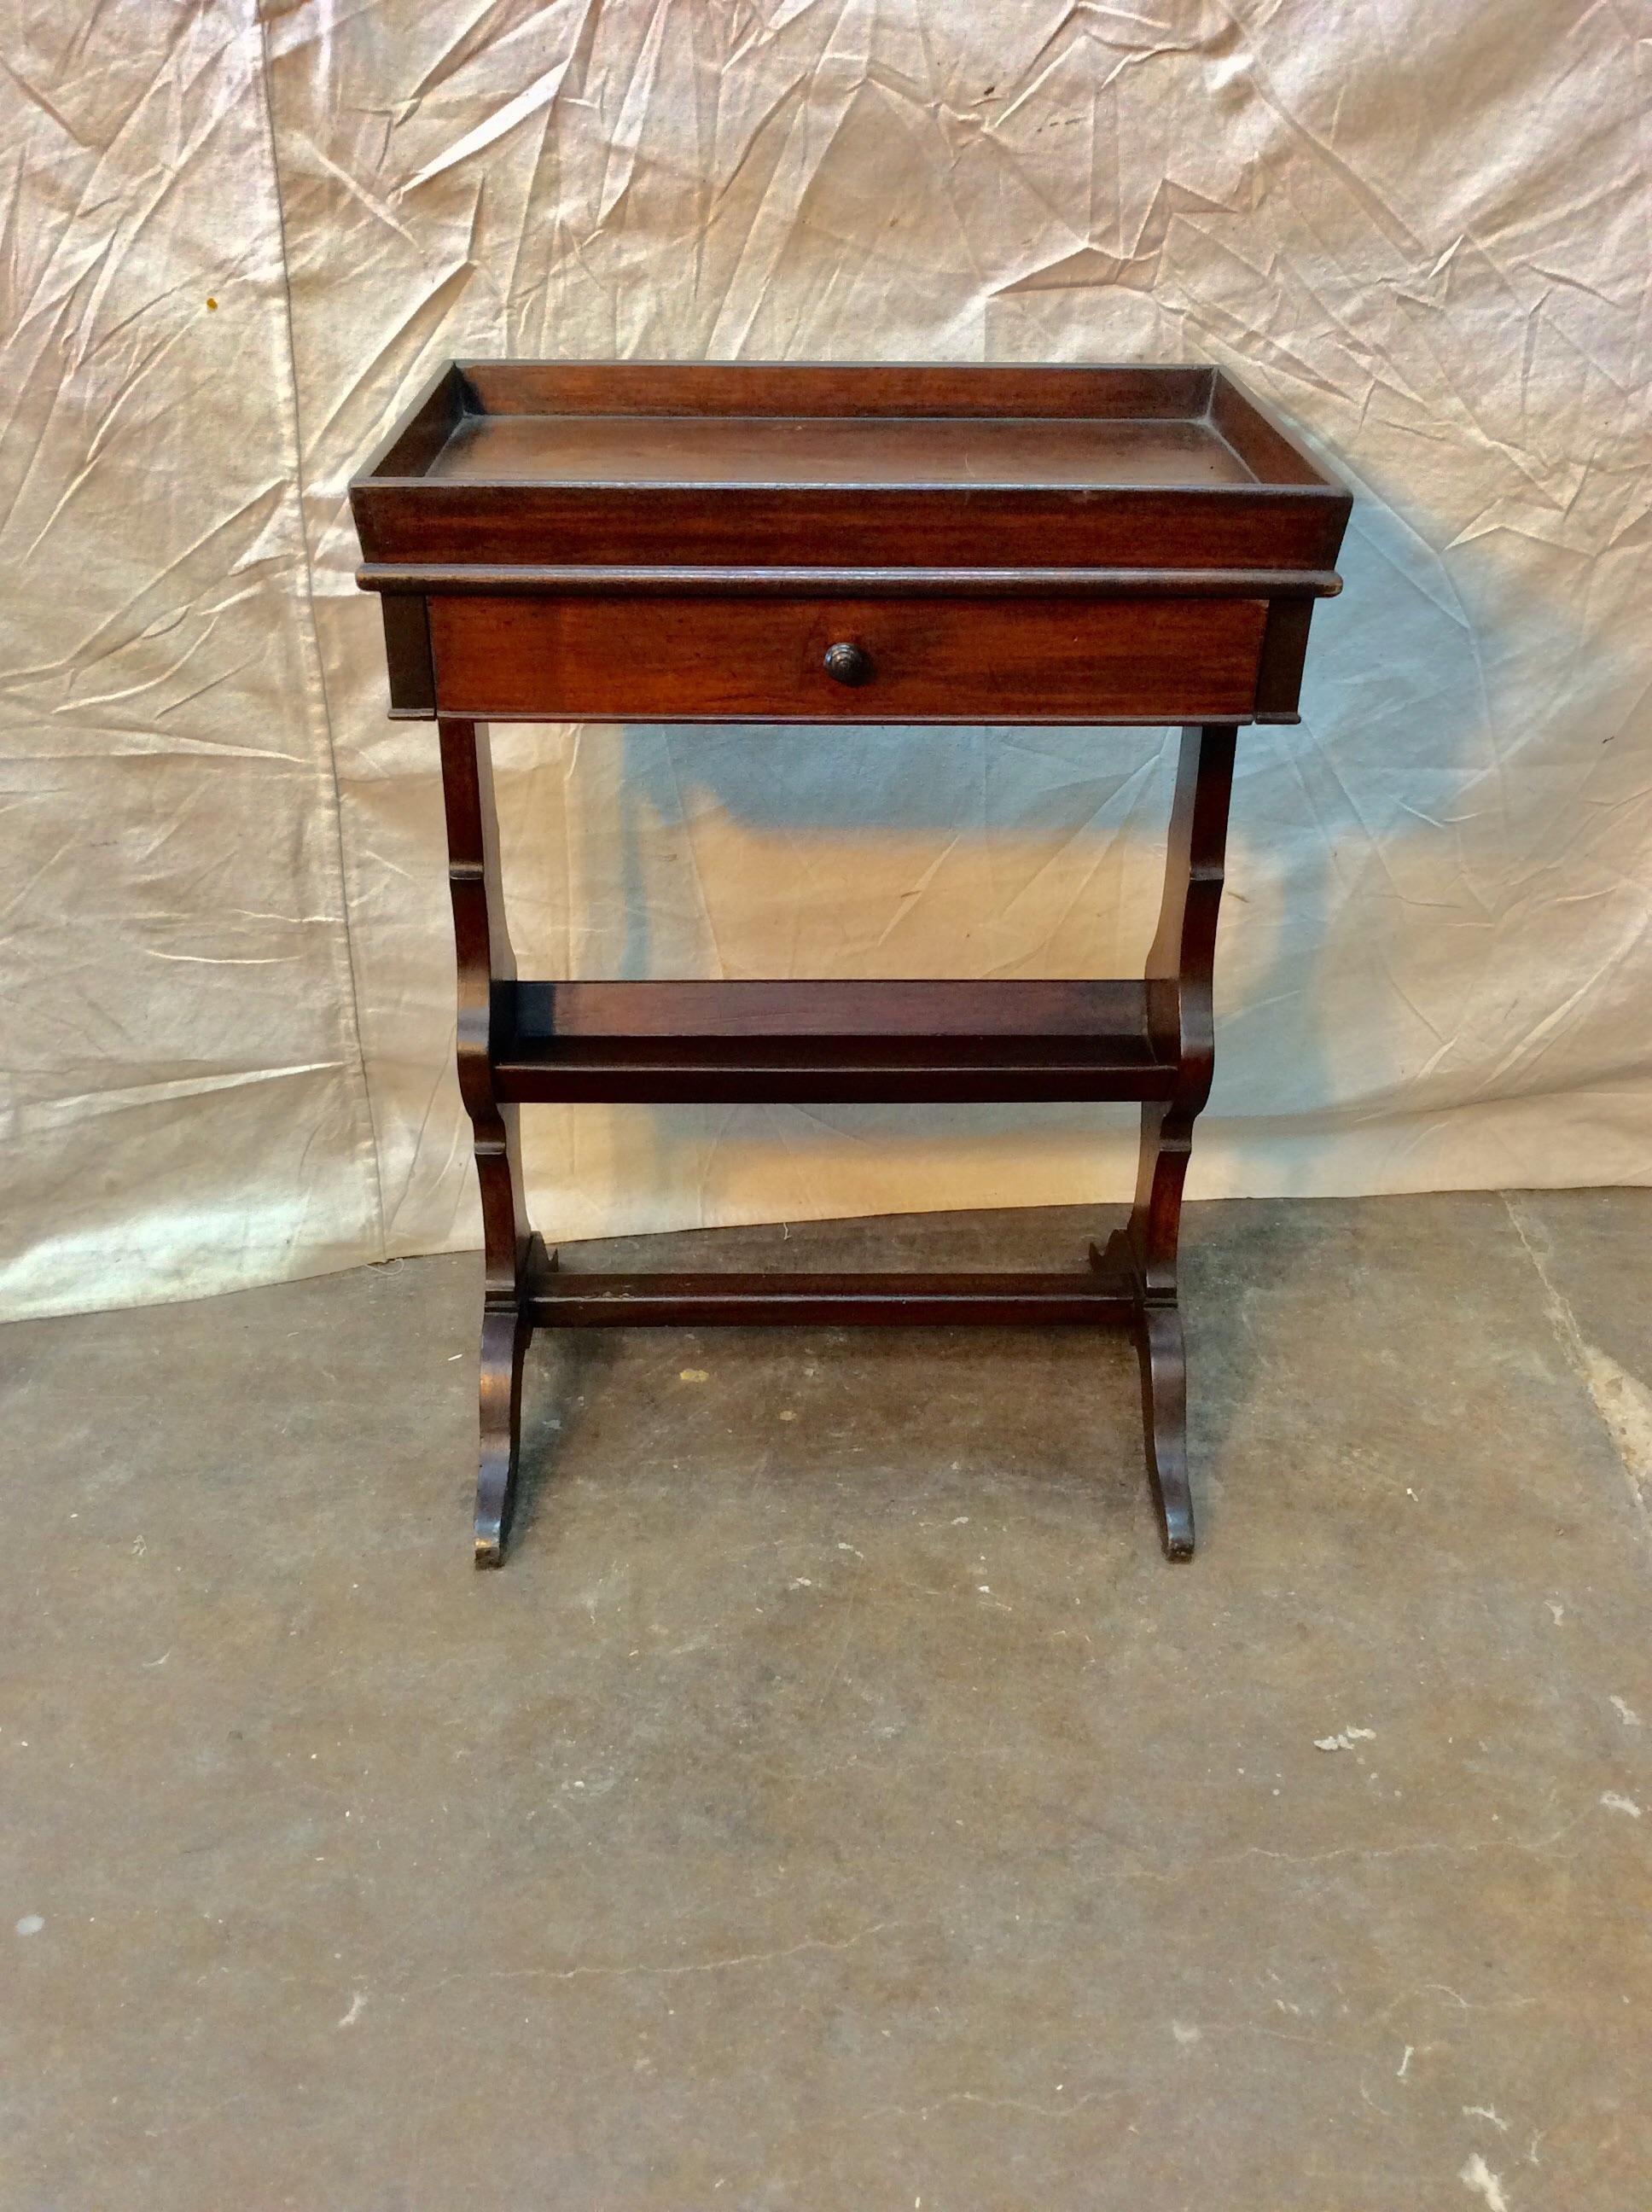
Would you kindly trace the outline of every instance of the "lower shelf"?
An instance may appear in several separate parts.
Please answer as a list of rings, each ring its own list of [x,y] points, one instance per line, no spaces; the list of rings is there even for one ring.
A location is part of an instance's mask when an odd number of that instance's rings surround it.
[[[785,1103],[1145,1100],[1169,1096],[1177,1071],[1153,1044],[1150,986],[1139,981],[906,981],[507,982],[495,986],[493,1061],[496,1095],[507,1101]]]

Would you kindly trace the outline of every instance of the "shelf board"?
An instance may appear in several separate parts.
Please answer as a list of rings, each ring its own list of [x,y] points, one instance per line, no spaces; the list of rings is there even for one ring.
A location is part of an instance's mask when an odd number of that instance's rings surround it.
[[[1169,1096],[1176,1068],[1156,1050],[1149,1028],[1149,987],[1138,981],[808,981],[524,982],[496,986],[493,1058],[496,1093],[508,1101],[704,1102],[1035,1101],[1143,1100]]]

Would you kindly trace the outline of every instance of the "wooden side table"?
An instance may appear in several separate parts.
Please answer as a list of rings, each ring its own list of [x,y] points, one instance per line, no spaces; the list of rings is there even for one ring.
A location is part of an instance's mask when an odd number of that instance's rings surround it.
[[[392,714],[439,723],[459,965],[458,1063],[483,1194],[485,1255],[476,1562],[501,1563],[515,1487],[523,1354],[535,1327],[793,1322],[1127,1324],[1139,1347],[1149,1474],[1169,1558],[1193,1553],[1176,1245],[1191,1133],[1212,1077],[1212,959],[1237,726],[1294,720],[1313,601],[1331,593],[1351,498],[1265,409],[1210,367],[818,367],[461,362],[446,368],[350,489],[365,561],[357,580],[382,596]],[[532,981],[517,979],[501,898],[487,720],[1184,724],[1161,921],[1141,981]],[[560,1270],[525,1218],[517,1109],[532,1101],[1038,1100],[1141,1101],[1140,1178],[1128,1227],[1067,1274],[601,1274]]]

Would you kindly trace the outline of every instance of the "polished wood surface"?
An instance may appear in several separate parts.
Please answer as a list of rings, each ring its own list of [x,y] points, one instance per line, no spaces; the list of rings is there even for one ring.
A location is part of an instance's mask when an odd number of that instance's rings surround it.
[[[582,1274],[547,1268],[538,1274],[527,1295],[535,1326],[571,1327],[847,1326],[1132,1326],[1136,1311],[1129,1273],[1099,1263],[1088,1272],[981,1273],[736,1273]]]
[[[494,1080],[498,1096],[520,1101],[846,1103],[850,1102],[1145,1099],[1169,1096],[1176,1069],[1153,1041],[1147,986],[1139,981],[841,981],[520,983],[495,994]]]
[[[430,478],[504,483],[835,486],[940,485],[981,487],[1254,483],[1257,477],[1209,420],[823,417],[483,415],[465,416],[429,465]]]
[[[751,362],[574,362],[462,360],[438,380],[453,408],[480,414],[629,414],[714,418],[721,415],[878,417],[1193,418],[1210,411],[1219,372],[1205,364],[827,364]]]
[[[376,589],[433,561],[501,566],[673,563],[696,554],[709,565],[929,564],[1332,570],[1349,497],[1259,403],[1212,368],[1096,366],[1082,368],[796,367],[742,363],[585,365],[462,362],[442,373],[350,489],[367,569]]]
[[[822,599],[652,598],[644,611],[627,598],[433,595],[428,605],[437,693],[450,711],[492,719],[815,721],[1145,721],[1248,714],[1254,703],[1267,611],[1261,599],[1083,600],[1005,597],[974,601],[836,598]],[[829,662],[846,645],[863,659],[865,675],[846,684]]]
[[[973,566],[1136,566],[1152,545],[1162,569],[1260,567],[1322,571],[1333,568],[1345,511],[1304,488],[1247,484],[1091,488],[1034,486],[991,491],[957,484],[806,487],[795,492],[774,485],[694,486],[511,484],[423,477],[404,485],[369,479],[352,490],[367,560],[383,582],[432,561],[499,564],[663,565],[683,559],[689,545],[708,565],[902,564],[922,558],[932,565]]]
[[[365,559],[358,579],[383,597],[392,713],[439,720],[459,973],[459,1084],[472,1122],[485,1233],[476,1560],[501,1564],[516,1484],[523,1355],[534,1327],[1052,1323],[1130,1326],[1139,1347],[1149,1479],[1166,1555],[1184,1559],[1194,1545],[1177,1251],[1191,1135],[1213,1071],[1212,968],[1237,728],[1249,720],[1295,720],[1314,599],[1331,594],[1350,496],[1281,422],[1220,371],[1186,366],[837,368],[760,364],[576,364],[455,362],[416,401],[350,492]],[[551,981],[516,977],[500,891],[486,720],[759,720],[822,727],[780,732],[776,743],[821,743],[833,723],[1183,721],[1160,925],[1140,980]],[[1142,1105],[1139,1181],[1128,1225],[1072,1273],[1000,1275],[593,1275],[562,1268],[526,1225],[517,1138],[519,1104],[541,1101],[957,1101],[1126,1099]]]
[[[519,1042],[530,1032],[567,1043],[625,1038],[655,1040],[673,1048],[683,1042],[792,1042],[800,1036],[944,1042],[951,1050],[999,1041],[1112,1044],[1125,1037],[1149,1049],[1145,986],[1138,981],[1018,978],[988,979],[765,979],[526,982],[516,986],[514,1036]]]
[[[1185,731],[1169,826],[1165,890],[1158,927],[1145,963],[1151,1029],[1158,1051],[1175,1069],[1169,1095],[1144,1106],[1137,1193],[1127,1229],[1118,1241],[1117,1258],[1129,1266],[1136,1286],[1136,1321],[1150,1474],[1169,1555],[1192,1556],[1194,1529],[1186,1444],[1186,1356],[1178,1296],[1177,1262],[1182,1200],[1194,1121],[1208,1098],[1214,1067],[1213,967],[1236,737],[1230,726]]]
[[[1048,566],[983,567],[963,563],[939,568],[894,563],[870,566],[823,562],[808,565],[679,562],[589,564],[531,562],[503,565],[472,560],[433,560],[414,563],[363,563],[355,573],[362,587],[392,598],[427,594],[667,597],[815,597],[827,595],[981,599],[1013,597],[1098,599],[1261,597],[1273,605],[1337,595],[1341,581],[1334,571],[1250,566],[1237,568]]]
[[[522,1295],[531,1239],[525,1215],[517,1108],[497,1086],[493,1053],[494,994],[514,979],[514,963],[504,915],[490,758],[486,730],[467,720],[444,718],[439,724],[458,971],[457,1060],[461,1094],[471,1122],[483,1214],[484,1287],[480,1381],[481,1443],[475,1543],[478,1565],[499,1565],[514,1494],[519,1443],[522,1367],[531,1323]]]

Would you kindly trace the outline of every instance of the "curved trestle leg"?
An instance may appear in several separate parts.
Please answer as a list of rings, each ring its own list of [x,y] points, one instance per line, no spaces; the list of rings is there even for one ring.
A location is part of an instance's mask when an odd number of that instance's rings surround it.
[[[457,1060],[461,1092],[471,1121],[483,1219],[484,1295],[479,1383],[480,1443],[475,1524],[475,1561],[479,1568],[501,1565],[515,1489],[524,1357],[531,1329],[530,1271],[537,1254],[525,1220],[516,1105],[498,1097],[494,1078],[493,1027],[497,985],[513,980],[515,971],[505,922],[489,745],[485,727],[467,719],[441,718],[439,723],[449,846],[450,880],[458,966]]]
[[[479,1388],[480,1448],[475,1517],[475,1562],[479,1569],[501,1566],[514,1503],[519,1453],[523,1367],[531,1325],[516,1306],[499,1306],[485,1310],[482,1331]]]
[[[1091,1267],[1127,1277],[1136,1304],[1132,1327],[1139,1356],[1148,1475],[1166,1558],[1180,1562],[1193,1556],[1195,1535],[1187,1447],[1187,1375],[1183,1324],[1174,1295],[1149,1300],[1129,1231],[1118,1231],[1109,1239],[1104,1253],[1090,1247]]]
[[[1164,895],[1158,928],[1145,965],[1150,1025],[1157,1045],[1175,1068],[1169,1095],[1144,1106],[1137,1190],[1128,1229],[1114,1240],[1112,1253],[1126,1266],[1133,1285],[1149,1476],[1167,1558],[1175,1561],[1193,1556],[1194,1534],[1187,1448],[1187,1372],[1184,1331],[1178,1304],[1177,1267],[1181,1216],[1193,1127],[1209,1095],[1213,1064],[1212,972],[1236,733],[1232,725],[1203,725],[1184,729],[1169,832]]]
[[[1162,1545],[1168,1559],[1187,1560],[1194,1552],[1194,1528],[1187,1452],[1187,1378],[1184,1331],[1180,1312],[1174,1305],[1145,1304],[1139,1313],[1136,1333],[1139,1362],[1149,1478],[1159,1519]]]

